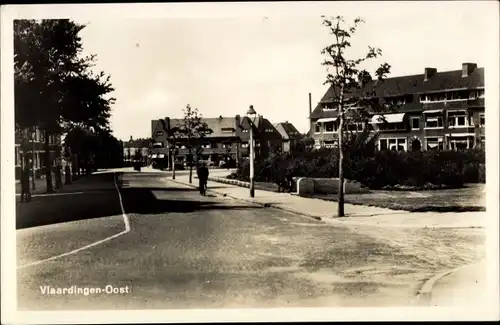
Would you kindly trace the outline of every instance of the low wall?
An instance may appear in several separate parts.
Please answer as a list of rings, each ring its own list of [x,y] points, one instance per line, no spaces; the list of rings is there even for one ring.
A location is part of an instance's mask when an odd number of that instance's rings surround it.
[[[236,186],[250,188],[250,183],[237,180],[223,178],[219,177],[209,176],[208,179],[210,181],[234,185]]]
[[[298,178],[296,182],[297,184],[297,195],[312,194],[338,194],[338,189],[340,180],[337,178]],[[370,192],[369,188],[356,181],[348,180],[344,180],[344,194],[368,193]]]

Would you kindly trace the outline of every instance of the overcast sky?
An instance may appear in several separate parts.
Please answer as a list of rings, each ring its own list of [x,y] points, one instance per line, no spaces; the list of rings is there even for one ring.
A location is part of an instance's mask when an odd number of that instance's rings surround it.
[[[423,73],[425,67],[435,67],[439,71],[460,69],[463,62],[475,62],[486,67],[487,55],[491,55],[491,30],[498,27],[495,17],[498,9],[494,2],[416,2],[288,3],[262,4],[258,3],[208,4],[167,4],[145,7],[109,6],[105,8],[87,7],[83,10],[72,11],[70,17],[89,24],[81,33],[85,51],[97,54],[98,62],[97,68],[111,75],[117,101],[113,107],[112,128],[119,139],[151,136],[151,119],[182,116],[182,109],[188,103],[197,108],[206,117],[243,115],[251,103],[260,114],[274,122],[290,121],[303,133],[308,129],[308,92],[312,93],[314,107],[327,89],[322,85],[325,75],[320,50],[332,40],[325,27],[321,25],[321,15],[343,15],[349,21],[360,15],[365,21],[352,41],[354,47],[351,53],[357,57],[365,53],[368,45],[380,47],[383,51],[383,57],[366,66],[372,73],[379,63],[388,62],[392,67],[392,76]]]

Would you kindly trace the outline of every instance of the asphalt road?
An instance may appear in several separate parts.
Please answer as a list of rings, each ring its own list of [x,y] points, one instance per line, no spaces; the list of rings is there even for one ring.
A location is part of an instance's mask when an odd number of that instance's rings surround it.
[[[40,196],[18,209],[17,251],[18,261],[18,308],[25,310],[136,309],[203,308],[233,307],[237,308],[286,307],[402,306],[411,304],[421,283],[429,275],[418,271],[433,268],[420,257],[412,255],[371,236],[355,232],[347,227],[337,227],[304,217],[269,208],[263,208],[221,197],[201,196],[195,189],[167,180],[165,174],[143,173],[104,174],[91,176],[56,196]],[[51,288],[72,288],[108,288],[109,294],[72,294],[68,292],[49,294]],[[122,214],[121,202],[126,215]]]

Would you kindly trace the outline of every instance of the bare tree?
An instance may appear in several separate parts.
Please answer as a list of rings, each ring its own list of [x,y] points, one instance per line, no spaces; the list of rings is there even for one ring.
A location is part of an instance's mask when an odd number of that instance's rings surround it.
[[[350,40],[358,28],[359,24],[365,22],[360,18],[355,18],[352,26],[346,26],[343,16],[329,17],[322,16],[322,24],[328,28],[330,33],[334,38],[334,42],[322,49],[321,53],[326,57],[322,65],[327,67],[327,75],[324,84],[328,84],[333,91],[332,104],[338,108],[338,117],[339,121],[338,134],[339,166],[338,211],[338,217],[344,217],[344,172],[343,168],[344,154],[344,138],[346,130],[346,113],[350,111],[359,118],[366,118],[369,112],[377,111],[382,112],[384,108],[375,97],[376,86],[380,84],[390,72],[390,64],[384,63],[374,72],[377,79],[373,80],[369,72],[361,68],[361,64],[370,59],[374,59],[382,55],[382,50],[369,46],[367,54],[361,58],[349,59],[345,51],[351,47]]]
[[[186,140],[186,146],[189,151],[188,155],[189,169],[189,183],[192,183],[193,152],[193,148],[197,150],[195,152],[200,153],[200,140],[213,131],[207,127],[209,126],[202,120],[202,116],[199,112],[197,108],[192,108],[189,104],[183,109],[184,117],[182,123],[175,128],[176,139],[180,138]],[[197,160],[199,155],[197,153]]]

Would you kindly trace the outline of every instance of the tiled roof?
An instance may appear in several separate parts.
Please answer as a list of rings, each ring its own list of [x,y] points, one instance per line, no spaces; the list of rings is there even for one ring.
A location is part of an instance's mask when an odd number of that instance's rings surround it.
[[[376,97],[389,97],[414,94],[428,93],[445,90],[458,89],[471,89],[484,87],[484,68],[476,68],[466,77],[462,77],[462,70],[457,70],[441,72],[437,72],[426,81],[424,74],[388,78],[381,82],[373,82],[364,87],[359,93],[371,93],[374,88]],[[311,114],[312,119],[323,117],[333,117],[337,116],[337,111],[323,111],[321,103],[331,101],[335,96],[335,92],[331,86],[324,95],[314,110]],[[418,102],[418,98],[414,98],[412,103],[409,103],[400,107],[399,111],[404,112],[412,112],[421,111],[424,107]]]
[[[222,137],[235,136],[235,133],[234,134],[222,132],[223,129],[231,129],[235,132],[236,126],[236,121],[235,117],[220,117],[216,118],[202,118],[202,122],[205,122],[210,130],[212,130],[211,134],[207,135],[207,137]],[[170,119],[170,127],[177,127],[183,124],[184,120],[182,119]]]
[[[299,135],[299,133],[297,129],[291,123],[287,122],[282,122],[274,125],[275,129],[280,133],[283,138],[288,139],[295,136]]]

